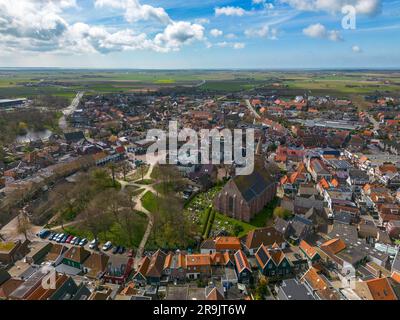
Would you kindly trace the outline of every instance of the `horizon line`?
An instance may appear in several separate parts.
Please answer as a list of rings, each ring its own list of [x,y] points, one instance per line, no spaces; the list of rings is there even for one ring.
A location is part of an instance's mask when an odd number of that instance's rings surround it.
[[[13,67],[0,67],[0,71],[3,70],[70,70],[103,70],[118,71],[122,70],[127,71],[400,71],[400,67],[330,67],[302,68],[242,68],[228,68],[230,67],[222,68],[139,68],[121,67],[117,68],[105,67],[17,67],[11,66]]]

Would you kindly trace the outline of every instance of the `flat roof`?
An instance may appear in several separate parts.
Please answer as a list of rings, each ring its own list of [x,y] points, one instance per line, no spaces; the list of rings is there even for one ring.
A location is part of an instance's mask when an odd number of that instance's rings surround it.
[[[288,300],[315,300],[315,299],[312,294],[307,288],[304,284],[300,283],[295,279],[288,279],[283,281],[281,286],[279,288],[282,292],[283,293],[283,297],[287,299]]]

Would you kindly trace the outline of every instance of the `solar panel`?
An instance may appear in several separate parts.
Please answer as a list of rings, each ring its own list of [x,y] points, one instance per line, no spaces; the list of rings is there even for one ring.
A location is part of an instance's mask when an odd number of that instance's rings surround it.
[[[237,260],[239,264],[240,268],[240,270],[243,270],[244,266],[244,261],[243,263],[242,256],[238,253],[236,253]]]
[[[265,266],[266,262],[270,259],[269,258],[265,251],[263,247],[257,252],[257,256],[258,255],[260,259],[263,263]]]

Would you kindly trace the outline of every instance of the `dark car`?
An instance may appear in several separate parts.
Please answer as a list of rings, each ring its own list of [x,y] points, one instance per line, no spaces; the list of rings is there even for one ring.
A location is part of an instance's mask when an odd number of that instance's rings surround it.
[[[46,239],[50,234],[51,232],[48,230],[45,229],[41,231],[36,235],[42,239]]]
[[[65,235],[61,240],[60,242],[62,243],[66,243],[66,242],[69,237],[69,235]]]
[[[120,248],[120,246],[116,246],[116,248],[115,246],[112,252],[113,254],[117,254],[119,252]]]
[[[126,248],[122,246],[121,246],[118,251],[119,254],[124,254],[126,250]]]

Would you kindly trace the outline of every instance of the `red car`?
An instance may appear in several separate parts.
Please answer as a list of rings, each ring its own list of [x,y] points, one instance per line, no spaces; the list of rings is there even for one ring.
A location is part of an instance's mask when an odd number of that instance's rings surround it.
[[[74,237],[73,236],[69,236],[66,241],[66,243],[70,243],[72,241]]]

